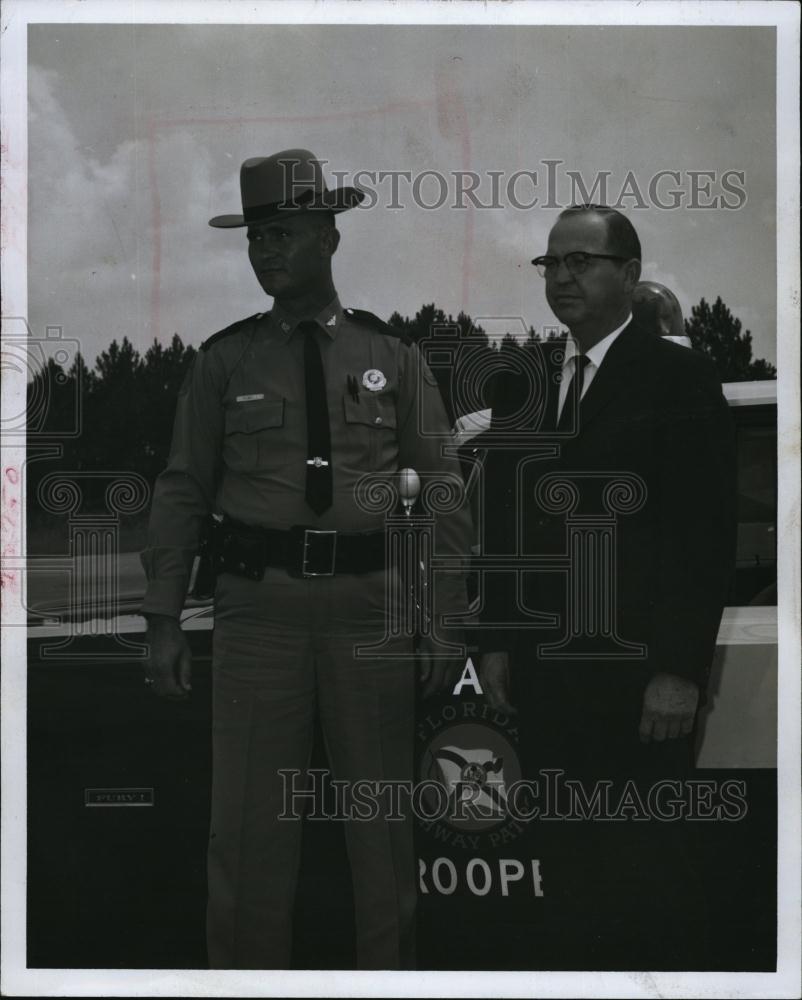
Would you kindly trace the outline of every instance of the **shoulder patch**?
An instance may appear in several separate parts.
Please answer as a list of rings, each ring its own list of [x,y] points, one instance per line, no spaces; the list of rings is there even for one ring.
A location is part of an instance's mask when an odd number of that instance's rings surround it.
[[[242,331],[245,326],[260,318],[263,314],[259,313],[236,322],[207,338],[200,346],[200,351],[206,351],[215,343],[229,336]]]
[[[399,339],[407,346],[411,345],[414,341],[401,331],[391,326],[372,313],[368,311],[350,308],[345,308],[343,311],[345,316],[353,321],[369,326],[376,332],[381,334]]]

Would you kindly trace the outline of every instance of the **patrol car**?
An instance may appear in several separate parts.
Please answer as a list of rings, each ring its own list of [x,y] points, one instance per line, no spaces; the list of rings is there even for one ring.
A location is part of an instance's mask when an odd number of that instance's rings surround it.
[[[152,697],[141,682],[145,622],[137,613],[146,584],[137,552],[109,553],[105,556],[31,557],[26,575],[28,620],[28,964],[55,967],[204,967],[203,925],[210,755],[212,606],[189,598],[181,617],[193,651],[193,696],[185,703],[170,703]],[[704,775],[726,775],[745,782],[750,812],[745,822],[715,825],[729,840],[714,847],[724,866],[740,865],[715,890],[723,967],[754,968],[771,965],[773,942],[777,703],[777,468],[776,381],[732,383],[723,387],[737,427],[739,506],[737,572],[719,632],[707,704],[699,729],[698,764]],[[327,841],[315,850],[316,864],[302,866],[297,937],[300,967],[335,968],[348,964],[347,873]],[[420,957],[432,968],[483,968],[481,954],[464,955],[458,922],[475,920],[483,938],[515,925],[514,896],[503,894],[501,877],[469,909],[464,899],[431,891],[422,898],[421,914],[431,953]],[[489,411],[461,416],[455,427],[455,442],[469,453],[478,434],[489,425]],[[441,844],[433,861],[463,872],[467,858]],[[531,866],[531,850],[518,857],[508,844],[505,864]],[[745,915],[740,931],[729,918],[736,908]],[[311,830],[310,838],[327,839],[323,830]],[[543,885],[548,892],[548,870],[544,863]]]

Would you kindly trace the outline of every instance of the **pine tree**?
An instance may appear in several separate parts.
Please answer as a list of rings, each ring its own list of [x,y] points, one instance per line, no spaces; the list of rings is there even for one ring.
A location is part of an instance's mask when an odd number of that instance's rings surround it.
[[[704,298],[691,311],[691,318],[685,320],[685,330],[691,341],[692,347],[705,353],[714,363],[722,382],[732,382],[776,377],[776,368],[764,359],[752,360],[752,336],[749,330],[742,332],[742,323],[730,311],[719,296],[711,307]]]

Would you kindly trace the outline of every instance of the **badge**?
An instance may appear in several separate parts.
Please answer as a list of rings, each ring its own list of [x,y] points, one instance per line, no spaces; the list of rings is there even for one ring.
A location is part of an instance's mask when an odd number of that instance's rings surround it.
[[[365,371],[362,377],[362,383],[365,388],[371,391],[378,391],[384,388],[387,383],[385,375],[379,369],[370,369]]]

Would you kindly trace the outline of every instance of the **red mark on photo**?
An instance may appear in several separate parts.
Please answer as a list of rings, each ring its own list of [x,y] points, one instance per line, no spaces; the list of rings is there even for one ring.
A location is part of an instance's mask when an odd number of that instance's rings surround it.
[[[158,182],[157,145],[160,134],[192,126],[210,126],[219,127],[298,124],[307,127],[339,120],[347,121],[376,118],[412,111],[422,113],[434,111],[437,118],[437,126],[444,138],[452,139],[461,143],[461,170],[469,171],[471,159],[471,138],[467,111],[454,71],[441,73],[437,78],[435,99],[426,101],[399,100],[374,108],[333,112],[323,115],[301,116],[220,117],[150,118],[147,124],[147,160],[151,199],[151,218],[153,241],[152,274],[150,313],[151,319],[151,336],[160,339],[162,240],[162,208]],[[465,230],[462,268],[461,311],[467,311],[474,235],[474,215],[472,206],[468,205],[465,214]]]

